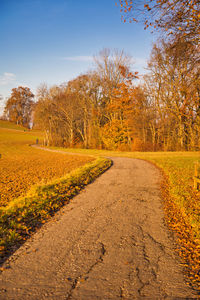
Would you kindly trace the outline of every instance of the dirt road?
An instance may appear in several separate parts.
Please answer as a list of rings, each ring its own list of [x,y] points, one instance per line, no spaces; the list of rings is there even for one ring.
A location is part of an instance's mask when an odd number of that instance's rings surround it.
[[[113,158],[114,164],[112,168],[91,184],[67,205],[15,253],[6,264],[7,269],[0,274],[0,299],[84,299],[141,299],[146,297],[150,299],[160,299],[195,298],[195,293],[184,282],[182,268],[174,250],[173,240],[164,224],[161,200],[159,193],[159,184],[160,178],[159,171],[149,163],[140,160],[124,158]]]

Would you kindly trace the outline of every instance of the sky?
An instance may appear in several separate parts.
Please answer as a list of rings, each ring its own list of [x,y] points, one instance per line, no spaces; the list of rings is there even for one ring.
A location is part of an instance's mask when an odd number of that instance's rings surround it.
[[[41,83],[45,83],[49,86],[62,84],[86,72],[94,67],[93,56],[98,54],[102,49],[106,48],[122,50],[126,53],[132,56],[134,63],[132,67],[133,71],[137,71],[141,74],[145,72],[146,63],[149,57],[154,40],[154,36],[149,31],[145,31],[142,24],[130,23],[132,24],[122,22],[119,3],[117,7],[118,0],[0,0],[0,94],[3,98],[0,103],[0,113],[2,113],[3,107],[13,88],[20,86],[28,86],[34,94]]]

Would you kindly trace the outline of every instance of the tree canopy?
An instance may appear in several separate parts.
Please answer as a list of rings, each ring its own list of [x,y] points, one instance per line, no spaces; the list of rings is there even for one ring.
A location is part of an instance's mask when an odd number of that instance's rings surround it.
[[[34,100],[33,102],[34,97],[33,93],[31,91],[28,87],[24,87],[20,86],[17,88],[13,88],[11,94],[6,103],[5,110],[4,112],[8,120],[16,123],[17,124],[25,126],[25,127],[29,127],[30,125]]]
[[[173,37],[184,36],[186,40],[194,41],[199,44],[200,26],[200,0],[172,0],[168,1],[164,0],[148,0],[144,1],[140,0],[132,1],[134,0],[119,0],[121,8],[122,15],[123,21],[135,21],[142,20],[144,23],[145,29],[149,27],[160,30],[160,29],[166,31],[168,35],[172,35]]]

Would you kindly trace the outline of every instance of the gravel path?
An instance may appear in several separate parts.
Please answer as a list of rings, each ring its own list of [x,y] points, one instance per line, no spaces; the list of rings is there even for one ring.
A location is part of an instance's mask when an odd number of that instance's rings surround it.
[[[195,298],[195,292],[188,287],[184,281],[182,268],[174,250],[173,240],[164,224],[162,206],[159,191],[160,173],[154,166],[142,160],[123,158],[113,158],[114,166],[87,187],[26,242],[4,265],[5,269],[0,276],[0,299],[33,299],[37,300],[44,299],[77,299],[81,300],[106,299],[141,299],[145,298],[152,299],[176,299]]]

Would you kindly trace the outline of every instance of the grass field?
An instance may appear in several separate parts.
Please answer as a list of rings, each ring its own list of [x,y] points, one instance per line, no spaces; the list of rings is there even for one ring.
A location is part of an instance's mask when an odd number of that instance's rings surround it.
[[[15,129],[19,131],[19,130],[21,131],[25,131],[23,130],[28,131],[30,130],[20,125],[18,125],[8,121],[0,120],[0,128],[5,128],[14,130]]]

